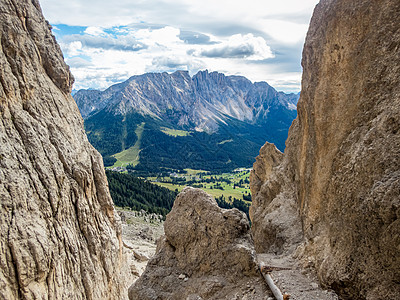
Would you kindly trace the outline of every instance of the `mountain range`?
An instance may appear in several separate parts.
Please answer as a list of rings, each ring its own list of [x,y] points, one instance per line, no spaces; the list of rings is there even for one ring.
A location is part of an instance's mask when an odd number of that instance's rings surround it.
[[[287,94],[277,91],[266,82],[252,82],[243,76],[229,76],[216,72],[205,71],[199,72],[192,77],[185,71],[177,71],[171,74],[165,73],[150,73],[134,76],[124,82],[114,85],[103,91],[95,90],[80,90],[74,94],[74,98],[85,121],[85,128],[90,142],[103,154],[106,165],[123,166],[129,164],[137,169],[155,170],[161,167],[177,169],[190,168],[212,170],[227,170],[251,165],[260,148],[266,140],[275,144],[280,150],[284,150],[284,144],[290,124],[297,114],[296,105],[300,94]]]

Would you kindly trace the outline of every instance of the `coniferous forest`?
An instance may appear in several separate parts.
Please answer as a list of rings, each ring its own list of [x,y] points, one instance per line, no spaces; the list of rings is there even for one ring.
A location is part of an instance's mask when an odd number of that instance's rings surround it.
[[[110,193],[115,205],[120,207],[127,208],[138,211],[144,209],[146,212],[159,214],[165,216],[172,209],[173,203],[179,191],[172,191],[168,189],[154,184],[144,179],[127,174],[117,173],[119,172],[106,171]],[[236,208],[246,213],[247,217],[249,210],[249,204],[239,199],[228,199],[231,201],[226,201],[225,197],[221,196],[214,199],[221,208],[231,209],[229,208]]]
[[[110,192],[115,205],[121,207],[127,207],[138,211],[142,209],[150,213],[156,213],[164,216],[171,210],[174,201],[178,193],[151,183],[143,179],[126,174],[122,174],[117,172],[106,171]]]

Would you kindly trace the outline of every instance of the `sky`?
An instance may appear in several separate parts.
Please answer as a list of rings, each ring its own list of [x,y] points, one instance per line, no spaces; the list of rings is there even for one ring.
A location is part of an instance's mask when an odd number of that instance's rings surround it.
[[[130,76],[153,72],[166,72],[171,73],[177,70],[188,70],[191,76],[202,70],[217,71],[229,75],[242,75],[254,82],[265,81],[278,90],[288,92],[299,92],[301,80],[301,54],[311,15],[318,0],[240,0],[120,0],[116,1],[104,0],[71,0],[65,1],[41,0],[42,9],[45,17],[53,27],[53,31],[75,78],[74,90],[93,88],[103,90],[112,85],[127,80]]]

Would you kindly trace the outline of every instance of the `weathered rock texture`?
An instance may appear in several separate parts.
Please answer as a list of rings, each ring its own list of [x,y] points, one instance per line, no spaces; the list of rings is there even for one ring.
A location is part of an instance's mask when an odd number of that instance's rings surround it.
[[[123,262],[120,228],[109,193],[101,157],[89,143],[84,132],[82,119],[70,92],[73,79],[47,23],[43,18],[39,4],[36,0],[5,0],[0,2],[0,195],[1,202],[0,225],[0,299],[118,299],[123,297],[124,287],[119,275]]]
[[[332,287],[348,299],[398,299],[400,292],[400,65],[400,2],[396,0],[361,0],[357,1],[341,0],[327,0],[320,3],[315,9],[303,52],[303,68],[302,91],[298,106],[298,116],[290,129],[283,161],[261,186],[263,198],[257,198],[253,208],[254,238],[259,244],[272,238],[266,235],[271,230],[260,219],[272,213],[267,208],[283,193],[289,194],[285,201],[297,203],[297,212],[301,219],[305,242],[301,256],[314,262],[321,282],[326,286]],[[264,215],[258,212],[266,207]],[[289,181],[283,183],[279,178]]]
[[[228,210],[219,208],[215,200],[200,189],[186,188],[179,195],[175,201],[172,211],[168,214],[164,225],[165,237],[160,239],[155,256],[150,260],[142,277],[130,288],[129,295],[130,300],[139,299],[250,299],[264,299],[268,292],[260,274],[257,270],[255,253],[250,235],[249,224],[245,215],[236,209]]]
[[[267,142],[260,150],[260,155],[257,157],[250,175],[250,186],[252,197],[252,204],[250,208],[250,217],[252,221],[252,233],[255,238],[254,241],[255,248],[258,253],[273,253],[279,255],[293,252],[298,244],[302,239],[301,221],[299,217],[295,195],[294,185],[286,175],[281,166],[283,158],[283,155],[274,145]]]

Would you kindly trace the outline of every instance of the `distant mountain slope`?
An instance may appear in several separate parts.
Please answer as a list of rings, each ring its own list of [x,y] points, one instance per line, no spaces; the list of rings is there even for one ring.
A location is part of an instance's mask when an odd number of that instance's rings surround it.
[[[202,71],[191,77],[183,70],[171,74],[163,73],[150,73],[133,77],[122,83],[114,85],[104,91],[90,90],[80,90],[74,96],[82,115],[85,119],[85,127],[90,141],[106,158],[110,165],[116,161],[109,157],[132,147],[132,151],[115,157],[140,157],[131,162],[139,169],[156,169],[160,167],[177,168],[203,168],[209,170],[226,170],[241,166],[250,166],[265,140],[276,144],[279,149],[283,150],[288,128],[297,114],[296,109],[299,94],[287,94],[277,91],[265,82],[253,83],[244,77],[238,76],[228,76],[215,72]],[[140,150],[138,147],[136,131],[139,126],[144,126],[140,139]],[[185,135],[174,135],[169,133],[177,129],[186,131]],[[119,161],[116,165],[127,165],[128,161]]]
[[[123,174],[116,172],[106,171],[110,192],[115,205],[123,208],[128,207],[137,211],[144,210],[150,213],[154,213],[162,215],[165,217],[167,213],[171,210],[174,201],[178,193],[177,191],[172,191],[164,187],[159,186],[141,178],[137,178],[127,174]]]

